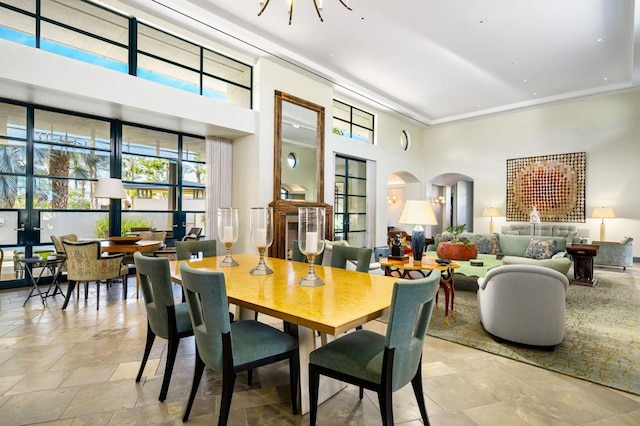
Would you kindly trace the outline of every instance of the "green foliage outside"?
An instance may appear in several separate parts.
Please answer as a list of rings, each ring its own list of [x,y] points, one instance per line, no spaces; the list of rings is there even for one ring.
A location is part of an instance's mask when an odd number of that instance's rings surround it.
[[[133,216],[135,217],[130,217],[122,218],[121,230],[121,234],[124,235],[129,232],[130,232],[132,228],[147,227],[151,226],[148,220],[141,217]],[[108,234],[109,220],[108,216],[101,216],[97,221],[94,229],[94,233],[97,237],[102,238],[108,238]]]

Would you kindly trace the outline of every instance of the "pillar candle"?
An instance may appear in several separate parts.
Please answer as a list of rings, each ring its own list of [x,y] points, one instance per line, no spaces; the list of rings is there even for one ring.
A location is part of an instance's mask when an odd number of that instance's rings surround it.
[[[306,244],[305,249],[306,247],[306,253],[311,254],[315,254],[318,250],[317,246],[318,242],[318,233],[316,232],[307,232],[306,235]]]
[[[256,247],[266,247],[267,245],[267,235],[266,228],[260,228],[256,229],[255,243]]]

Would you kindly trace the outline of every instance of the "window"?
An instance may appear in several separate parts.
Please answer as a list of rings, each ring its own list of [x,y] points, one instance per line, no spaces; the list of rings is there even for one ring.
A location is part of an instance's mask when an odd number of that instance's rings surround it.
[[[0,38],[49,51],[61,55],[132,75],[200,95],[214,98],[243,107],[252,108],[252,67],[146,24],[138,23],[135,18],[122,15],[86,0],[66,0],[62,1],[46,0],[0,0]],[[40,34],[35,30],[39,22]],[[129,55],[132,49],[136,55]]]
[[[358,108],[352,106],[340,101],[333,100],[333,133],[348,137],[366,143],[374,143],[374,115]]]
[[[367,247],[366,232],[367,219],[366,210],[367,205],[366,194],[366,161],[336,155],[335,176],[334,226],[334,240],[347,240],[352,247]]]

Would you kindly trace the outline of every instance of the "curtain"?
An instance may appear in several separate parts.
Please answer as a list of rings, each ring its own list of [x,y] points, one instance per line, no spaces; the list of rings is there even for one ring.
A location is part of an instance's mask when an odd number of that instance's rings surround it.
[[[209,239],[214,239],[218,240],[217,229],[217,209],[220,207],[231,207],[232,197],[232,141],[228,139],[212,136],[207,136],[205,140],[206,142],[206,152],[208,169],[207,178],[206,194],[207,204],[206,215],[207,219],[206,224],[206,234]],[[217,252],[219,256],[225,252],[224,245],[218,242]]]

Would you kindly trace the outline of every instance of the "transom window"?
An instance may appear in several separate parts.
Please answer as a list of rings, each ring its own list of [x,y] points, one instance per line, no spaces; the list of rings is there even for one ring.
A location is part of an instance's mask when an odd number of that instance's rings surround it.
[[[334,99],[333,104],[333,133],[348,137],[366,143],[374,144],[374,123],[375,125],[374,115],[363,110],[340,101]]]

